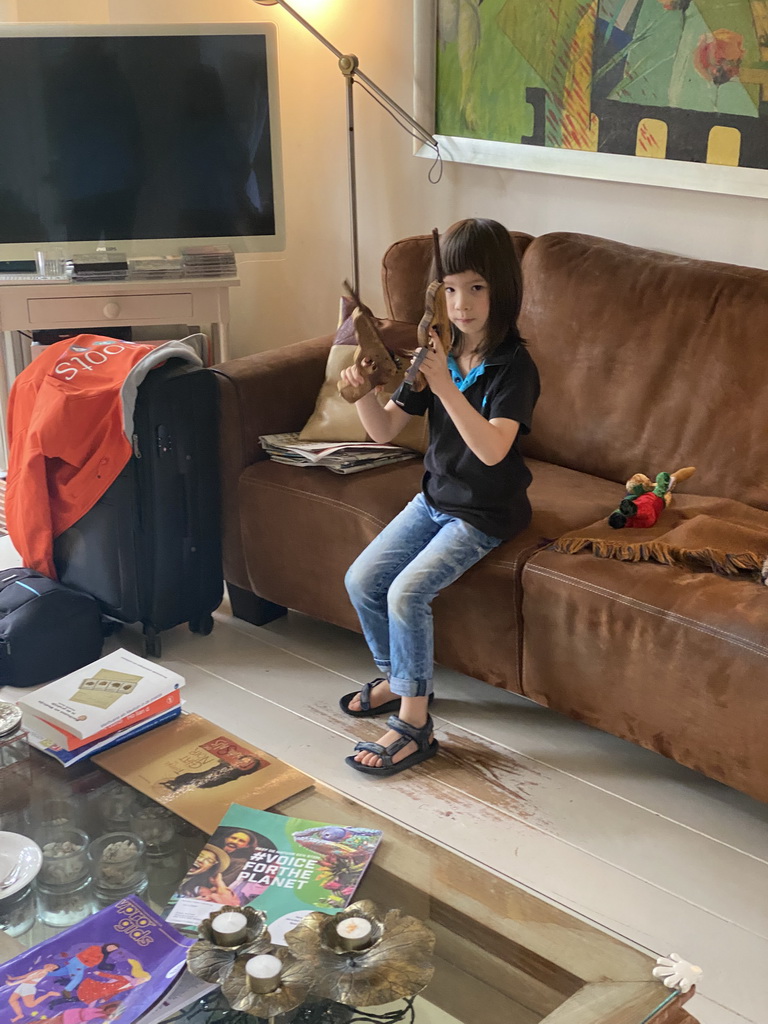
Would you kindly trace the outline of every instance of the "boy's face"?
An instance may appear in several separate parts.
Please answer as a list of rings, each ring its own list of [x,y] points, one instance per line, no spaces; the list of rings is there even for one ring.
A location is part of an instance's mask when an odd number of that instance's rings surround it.
[[[486,280],[474,271],[466,271],[458,274],[445,275],[444,281],[448,316],[451,321],[469,341],[472,349],[484,339],[490,310],[490,289]]]

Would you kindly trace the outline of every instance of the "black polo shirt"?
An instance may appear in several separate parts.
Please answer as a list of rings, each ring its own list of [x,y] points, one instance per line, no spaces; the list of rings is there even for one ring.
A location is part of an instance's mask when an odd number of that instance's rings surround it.
[[[495,465],[487,466],[470,450],[440,401],[429,388],[410,394],[404,410],[417,416],[429,412],[430,443],[424,459],[425,469],[422,486],[427,501],[438,510],[464,520],[491,536],[507,539],[521,532],[530,522],[532,510],[526,493],[532,477],[519,450],[519,434],[530,432],[533,412],[540,390],[539,375],[534,361],[515,333],[511,333],[496,351],[464,378],[449,358],[449,366],[455,382],[471,405],[487,419],[506,418],[521,423],[518,435],[505,458]]]

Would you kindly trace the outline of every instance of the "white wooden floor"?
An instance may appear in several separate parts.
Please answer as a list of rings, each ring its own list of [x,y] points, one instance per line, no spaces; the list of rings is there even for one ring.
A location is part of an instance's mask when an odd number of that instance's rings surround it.
[[[438,670],[433,716],[443,753],[417,770],[386,780],[371,780],[349,769],[342,761],[356,739],[378,737],[382,721],[353,721],[338,710],[337,698],[374,675],[361,637],[293,613],[261,629],[232,618],[226,603],[216,615],[216,627],[209,637],[194,636],[182,627],[163,634],[163,660],[186,676],[186,706],[331,785],[644,947],[659,953],[676,952],[703,967],[705,976],[688,1009],[703,1024],[768,1024],[768,808],[654,754],[543,709],[523,699],[446,670]],[[108,643],[142,652],[140,632],[128,627]],[[19,564],[7,538],[0,539],[0,566]],[[14,697],[12,688],[0,688],[3,698]]]

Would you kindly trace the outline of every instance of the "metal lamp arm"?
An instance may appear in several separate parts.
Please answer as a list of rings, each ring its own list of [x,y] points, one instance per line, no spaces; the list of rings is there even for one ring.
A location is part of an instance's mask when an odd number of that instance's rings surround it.
[[[265,6],[278,5],[284,9],[308,31],[338,59],[340,71],[346,76],[355,77],[365,84],[381,101],[384,105],[393,111],[418,133],[421,139],[427,144],[438,150],[438,142],[430,132],[416,120],[359,68],[359,61],[356,55],[343,53],[335,46],[285,0],[255,0]]]
[[[367,76],[360,70],[357,55],[343,53],[326,38],[285,0],[255,0],[259,5],[268,6],[279,5],[299,23],[337,58],[340,69],[346,80],[347,106],[347,140],[350,204],[350,228],[352,251],[352,275],[354,291],[359,292],[359,258],[356,168],[354,133],[354,114],[353,85],[357,82],[406,130],[412,130],[421,141],[434,149],[438,162],[440,158],[439,143],[435,137]]]

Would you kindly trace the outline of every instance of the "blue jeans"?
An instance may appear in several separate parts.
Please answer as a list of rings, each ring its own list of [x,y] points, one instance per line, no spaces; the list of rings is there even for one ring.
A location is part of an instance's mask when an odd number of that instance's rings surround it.
[[[453,582],[501,542],[463,521],[436,510],[419,494],[390,522],[353,563],[345,576],[345,584],[375,663],[382,674],[388,678],[392,692],[400,696],[427,696],[432,690],[434,645],[431,603],[438,592]]]

